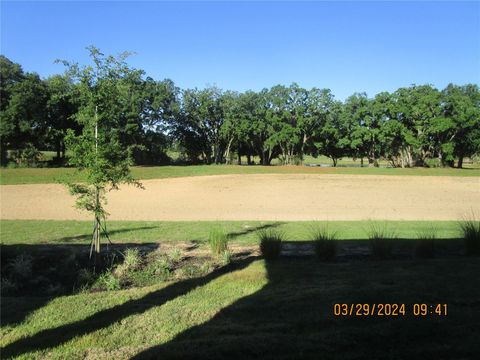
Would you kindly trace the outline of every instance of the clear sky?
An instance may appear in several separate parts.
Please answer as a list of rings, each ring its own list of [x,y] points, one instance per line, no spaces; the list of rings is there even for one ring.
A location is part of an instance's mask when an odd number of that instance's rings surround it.
[[[337,97],[342,100],[354,92],[365,91],[371,96],[381,91],[392,91],[401,86],[429,83],[441,89],[451,81],[457,84],[480,83],[480,2],[248,2],[71,2],[17,2],[1,1],[1,53],[12,60],[21,64],[26,71],[36,71],[43,77],[64,71],[61,66],[52,62],[58,58],[85,63],[88,59],[85,47],[91,44],[97,46],[106,54],[116,54],[125,50],[137,52],[128,62],[156,79],[171,78],[180,88],[199,87],[214,84],[222,88],[241,91],[249,89],[258,90],[278,83],[287,85],[294,81],[305,87],[330,88]]]

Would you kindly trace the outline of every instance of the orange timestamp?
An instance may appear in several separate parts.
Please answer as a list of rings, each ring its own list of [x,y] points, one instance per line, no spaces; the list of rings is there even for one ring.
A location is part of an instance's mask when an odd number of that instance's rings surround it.
[[[448,316],[448,304],[435,304],[417,303],[413,304],[395,303],[349,303],[351,304],[343,303],[335,303],[333,306],[333,315],[345,317],[350,316],[354,317],[369,316],[390,317],[411,315],[416,316]]]

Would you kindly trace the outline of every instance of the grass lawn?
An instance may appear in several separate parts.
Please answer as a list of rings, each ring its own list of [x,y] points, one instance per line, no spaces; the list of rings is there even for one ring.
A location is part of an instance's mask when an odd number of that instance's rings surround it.
[[[256,241],[256,230],[264,228],[275,228],[284,233],[288,241],[301,241],[309,240],[310,233],[315,226],[326,222],[301,221],[283,222],[239,221],[220,221],[216,222],[202,221],[108,221],[108,228],[112,241],[118,243],[140,243],[184,241],[189,242],[205,242],[212,228],[222,228],[229,236],[232,241],[250,245]],[[20,220],[0,220],[0,227],[1,243],[5,245],[28,244],[64,244],[89,243],[91,238],[92,222],[88,221],[60,221]],[[428,230],[433,226],[437,231],[437,238],[456,238],[460,235],[457,221],[396,221],[380,222],[358,221],[328,221],[328,228],[337,232],[339,239],[367,239],[367,232],[373,224],[383,224],[395,232],[398,237],[404,239],[415,239],[421,230]]]
[[[193,165],[191,166],[167,166],[145,167],[133,167],[132,172],[135,177],[141,180],[163,178],[193,176],[231,174],[266,174],[273,173],[277,174],[296,173],[319,174],[350,174],[373,175],[401,175],[424,176],[480,176],[480,169],[431,168],[375,168],[339,167],[335,168],[331,167],[325,168],[319,167],[297,166],[256,166],[220,165]],[[0,168],[0,185],[48,183],[54,183],[67,178],[79,181],[83,180],[83,175],[70,168]]]
[[[2,297],[2,322],[1,335],[2,357],[65,359],[128,359],[158,358],[165,359],[243,359],[247,358],[280,359],[304,358],[319,359],[400,359],[474,359],[480,352],[480,310],[480,263],[477,258],[457,258],[415,261],[365,261],[322,263],[313,258],[285,258],[270,262],[254,258],[247,258],[202,277],[152,286],[119,291],[87,293],[50,299]],[[406,303],[406,316],[380,316],[336,317],[333,313],[334,303]],[[413,316],[413,303],[448,304],[448,315]],[[39,308],[31,310],[23,321],[16,323],[10,320],[17,311],[23,311],[35,301]]]

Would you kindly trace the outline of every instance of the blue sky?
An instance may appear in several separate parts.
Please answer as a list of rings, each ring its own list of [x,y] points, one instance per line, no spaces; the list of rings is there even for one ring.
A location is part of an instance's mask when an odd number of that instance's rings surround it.
[[[354,92],[365,91],[371,96],[381,91],[392,91],[401,86],[429,83],[441,88],[450,82],[459,84],[480,83],[480,2],[227,2],[71,2],[17,2],[1,1],[1,52],[13,61],[20,63],[26,71],[36,71],[43,77],[64,71],[61,66],[52,62],[58,58],[86,63],[88,59],[85,47],[93,44],[109,55],[126,50],[137,52],[129,62],[155,79],[171,78],[179,87],[203,87],[211,83],[225,89],[243,91],[248,89],[259,90],[279,83],[287,85],[294,81],[305,87],[330,88],[337,97],[342,100]]]

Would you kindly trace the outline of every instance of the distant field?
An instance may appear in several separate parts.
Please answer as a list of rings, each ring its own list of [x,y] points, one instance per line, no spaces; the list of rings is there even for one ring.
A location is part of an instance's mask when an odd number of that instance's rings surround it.
[[[328,222],[302,221],[281,222],[243,221],[108,221],[108,229],[113,242],[122,243],[176,242],[180,241],[205,243],[212,228],[220,228],[229,234],[231,240],[240,243],[251,244],[256,242],[256,231],[263,228],[275,228],[285,233],[287,240],[296,241],[309,240],[310,233],[314,227]],[[4,245],[27,244],[88,244],[91,238],[92,221],[72,221],[0,220],[1,242]],[[388,222],[378,222],[374,224],[382,224],[395,231],[399,238],[408,239],[414,239],[423,230],[428,230],[433,226],[437,231],[438,238],[455,238],[459,236],[459,230],[457,221],[390,221]],[[368,221],[329,221],[328,226],[332,231],[336,231],[340,239],[367,239],[367,232],[373,223]]]
[[[373,175],[400,175],[423,176],[480,176],[480,169],[431,168],[380,168],[336,167],[280,166],[261,166],[257,165],[253,166],[223,165],[193,165],[191,166],[167,166],[145,167],[133,167],[132,172],[135,177],[139,179],[154,179],[176,177],[231,174],[266,174],[270,173],[279,174],[297,173],[320,174],[350,174]],[[0,185],[25,184],[39,184],[54,183],[66,178],[82,181],[84,175],[71,168],[2,168],[0,171]]]

